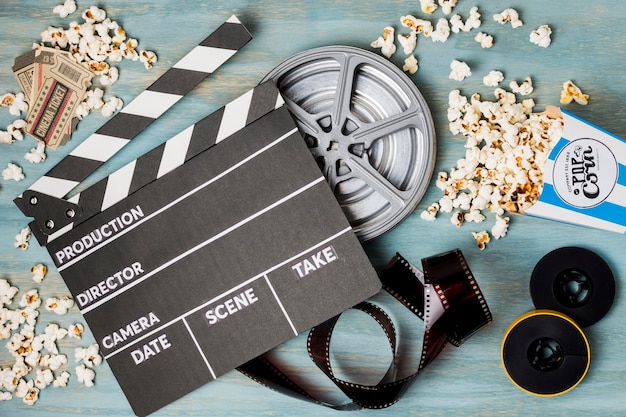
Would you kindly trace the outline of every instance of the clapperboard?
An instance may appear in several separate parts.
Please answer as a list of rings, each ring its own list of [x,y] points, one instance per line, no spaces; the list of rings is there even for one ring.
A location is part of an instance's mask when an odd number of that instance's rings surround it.
[[[216,31],[15,200],[24,213],[35,218],[30,226],[40,243],[46,246],[136,414],[146,415],[304,331],[336,315],[379,291],[381,283],[294,123],[274,83],[260,85],[100,181],[66,200],[65,195],[141,131],[136,125],[147,126],[248,41],[251,35],[234,16]]]

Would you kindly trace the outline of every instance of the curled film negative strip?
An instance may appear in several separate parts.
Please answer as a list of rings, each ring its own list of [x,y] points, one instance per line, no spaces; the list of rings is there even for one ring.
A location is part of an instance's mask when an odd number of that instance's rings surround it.
[[[501,358],[505,372],[514,384],[524,391],[539,396],[556,396],[568,392],[579,384],[585,376],[590,365],[590,346],[582,328],[595,323],[608,313],[615,295],[615,280],[610,267],[599,255],[587,249],[576,247],[563,247],[550,252],[539,261],[532,272],[530,283],[531,297],[537,310],[526,313],[516,319],[504,333],[501,350]]]
[[[393,358],[386,373],[376,385],[357,384],[338,378],[333,371],[330,358],[330,341],[339,315],[311,329],[307,341],[307,349],[312,360],[321,370],[351,401],[344,403],[332,403],[318,399],[315,395],[287,375],[264,354],[238,368],[239,371],[260,383],[285,394],[340,410],[351,410],[365,408],[384,408],[395,404],[422,370],[437,357],[447,343],[458,346],[474,333],[492,320],[491,313],[479,287],[476,282],[461,251],[457,249],[422,260],[423,273],[400,255],[396,254],[380,274],[384,289],[411,312],[424,321],[424,337],[419,365],[416,371],[409,376],[398,378],[396,370],[400,364],[396,356],[397,334],[392,320],[382,308],[369,302],[364,302],[354,307],[375,319],[385,333],[392,351]]]
[[[26,216],[36,218],[29,226],[41,245],[45,245],[50,235],[71,229],[72,223],[81,217],[82,211],[77,198],[63,200],[75,187],[126,145],[144,129],[175,104],[205,78],[216,70],[253,38],[244,25],[233,15],[210,35],[169,69],[151,85],[123,108],[106,123],[79,145],[46,174],[34,183],[19,197],[13,201]]]
[[[414,83],[401,71],[386,60],[370,52],[348,46],[329,46],[302,52],[287,59],[265,76],[264,80],[274,80],[281,91],[309,148],[313,154],[361,242],[373,239],[392,229],[414,210],[425,192],[433,171],[435,159],[435,133],[431,115],[427,105]]]

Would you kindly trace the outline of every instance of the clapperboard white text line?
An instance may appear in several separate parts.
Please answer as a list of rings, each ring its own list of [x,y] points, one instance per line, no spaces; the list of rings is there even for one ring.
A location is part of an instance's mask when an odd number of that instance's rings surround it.
[[[271,273],[300,258],[314,250],[323,246],[343,235],[352,231],[352,227],[347,227],[338,232],[283,261],[243,282],[216,296],[204,303],[194,308],[145,334],[133,341],[105,355],[106,360],[145,340],[178,322],[185,319],[190,316],[223,298],[245,287],[262,278],[266,277]],[[290,323],[292,322],[287,313],[280,303],[283,312]],[[295,334],[298,334],[294,326],[292,325]],[[276,300],[279,297],[275,294]]]
[[[56,253],[57,260],[60,264],[57,268],[59,273],[90,255],[94,252],[113,242],[122,236],[139,226],[193,195],[203,189],[222,178],[251,160],[280,143],[298,130],[294,128],[266,146],[260,149],[204,183],[164,206],[160,209],[128,226],[110,238],[95,246],[75,256],[66,262],[62,263],[62,259],[58,258],[65,252],[62,250]]]
[[[215,373],[208,360],[204,352],[198,342],[185,317],[183,317],[182,320],[185,326],[197,349],[209,371],[210,372],[213,379],[217,378]]]
[[[168,261],[134,281],[126,285],[112,294],[97,301],[80,310],[84,314],[96,308],[111,299],[127,291],[165,269],[210,244],[243,226],[284,203],[305,192],[314,186],[325,180],[323,176],[306,185],[250,216],[236,223],[230,227],[217,234]]]
[[[284,306],[276,292],[267,275],[268,274],[264,274],[264,278],[273,295],[283,314],[287,320],[291,328],[294,333],[294,336],[298,334],[297,330],[286,310]]]

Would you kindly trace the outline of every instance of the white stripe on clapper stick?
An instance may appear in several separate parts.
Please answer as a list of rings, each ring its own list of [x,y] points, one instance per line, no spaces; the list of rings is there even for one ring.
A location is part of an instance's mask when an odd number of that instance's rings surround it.
[[[176,168],[183,165],[195,126],[196,125],[192,125],[167,141],[165,145],[161,162],[158,169],[157,178],[159,178]]]
[[[176,104],[183,96],[181,95],[148,90],[144,90],[121,110],[122,113],[137,115],[155,119],[157,119],[170,108]]]
[[[136,161],[135,159],[120,169],[114,172],[108,177],[107,184],[102,205],[102,210],[104,210],[127,196],[128,196],[132,179],[132,175],[135,169]]]
[[[199,344],[197,340],[186,319],[184,318],[183,317],[183,321],[186,328],[194,343],[204,362],[211,374],[214,380],[217,378],[207,358]]]
[[[199,67],[204,67],[210,74],[214,71],[227,60],[235,54],[236,50],[202,46],[197,46],[184,57],[176,64],[175,63],[174,68],[181,69],[194,70]]]
[[[216,139],[216,143],[218,143],[231,135],[246,126],[247,116],[248,115],[253,94],[253,90],[249,90],[249,91],[226,105],[224,109],[222,120]]]
[[[92,133],[93,140],[87,140],[79,144],[74,150],[70,152],[70,155],[78,157],[100,161],[106,161],[112,157],[116,153],[128,143],[128,139],[124,139],[112,136],[96,133]]]

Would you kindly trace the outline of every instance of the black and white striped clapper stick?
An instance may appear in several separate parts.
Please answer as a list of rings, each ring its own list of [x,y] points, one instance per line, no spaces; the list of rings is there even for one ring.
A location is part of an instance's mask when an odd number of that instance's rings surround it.
[[[230,136],[263,116],[284,105],[284,101],[273,81],[268,81],[255,87],[229,103],[138,158],[132,161],[98,182],[69,199],[81,208],[81,216],[68,225],[45,237],[37,237],[41,244],[45,245],[91,217],[103,211],[149,183],[165,175],[200,153]],[[35,234],[38,229],[31,228]]]
[[[74,188],[127,144],[150,124],[176,103],[205,78],[212,73],[230,58],[252,38],[245,26],[233,15],[211,34],[106,123],[79,145],[47,173],[30,186],[28,190],[51,197],[62,198],[71,192]],[[15,199],[15,203],[27,216],[34,217],[39,209],[35,201],[24,201],[24,195]]]

